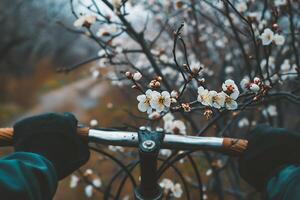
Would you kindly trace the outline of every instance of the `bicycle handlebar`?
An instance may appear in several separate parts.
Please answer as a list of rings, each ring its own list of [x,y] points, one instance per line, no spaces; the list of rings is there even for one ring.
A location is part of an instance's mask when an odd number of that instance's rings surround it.
[[[163,149],[190,150],[209,150],[216,151],[227,154],[239,155],[246,150],[248,141],[247,140],[230,138],[213,137],[209,137],[189,136],[169,134],[165,134],[162,146]],[[102,144],[123,146],[128,147],[138,147],[138,133],[136,132],[116,131],[96,129],[91,129],[87,127],[82,128],[78,128],[77,133],[82,137],[86,138],[90,141]],[[0,128],[0,146],[11,146],[13,142],[12,140],[13,136],[13,128]]]

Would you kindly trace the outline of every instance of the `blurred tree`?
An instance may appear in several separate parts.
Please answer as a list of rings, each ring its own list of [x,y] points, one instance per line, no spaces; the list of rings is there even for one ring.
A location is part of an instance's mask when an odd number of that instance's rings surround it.
[[[2,0],[0,3],[0,22],[1,26],[0,37],[0,73],[11,73],[15,75],[29,75],[34,71],[34,67],[37,62],[43,58],[49,58],[54,65],[64,66],[76,63],[84,58],[90,57],[95,50],[96,46],[84,37],[67,31],[63,31],[62,23],[67,24],[72,23],[73,18],[69,12],[67,12],[70,8],[69,2],[64,0],[56,1],[21,0],[17,0],[12,3],[10,0]],[[59,20],[62,20],[61,24]],[[78,48],[84,46],[84,48]]]

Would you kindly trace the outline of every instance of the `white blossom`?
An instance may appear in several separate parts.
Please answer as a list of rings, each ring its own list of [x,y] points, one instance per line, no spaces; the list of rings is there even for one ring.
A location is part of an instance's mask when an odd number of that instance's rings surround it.
[[[102,182],[100,178],[98,177],[94,179],[93,178],[92,182],[95,187],[100,188],[102,186]]]
[[[112,0],[111,4],[112,4],[114,8],[119,8],[121,4],[122,0]]]
[[[159,183],[160,187],[164,188],[166,190],[170,190],[174,187],[174,183],[169,179],[165,178]]]
[[[98,121],[96,119],[92,119],[90,122],[90,126],[93,127],[97,126],[98,125]]]
[[[234,110],[237,109],[238,105],[236,101],[232,98],[226,94],[225,95],[225,105],[226,109],[230,110]]]
[[[199,73],[201,68],[203,68],[203,65],[198,61],[192,61],[190,65],[190,68],[193,73]]]
[[[181,134],[186,135],[186,127],[184,123],[180,120],[171,120],[169,121],[165,121],[164,126],[164,130],[169,133],[177,134]]]
[[[93,186],[91,185],[87,185],[84,190],[85,191],[85,195],[89,198],[92,197],[93,193]]]
[[[72,173],[70,180],[70,188],[74,188],[77,187],[79,180],[80,180],[79,177],[73,174]]]
[[[241,88],[245,91],[250,91],[255,92],[255,93],[259,91],[260,89],[261,80],[257,77],[254,78],[253,81],[250,81],[247,77],[243,79],[242,80],[240,84]]]
[[[250,83],[249,90],[256,93],[257,92],[261,89],[260,88],[257,84],[253,83]]]
[[[205,175],[206,173],[206,176],[210,176],[212,174],[213,170],[210,168],[206,171]]]
[[[92,15],[82,15],[84,16],[80,16],[74,23],[74,26],[77,27],[81,27],[85,25],[86,23],[90,25],[94,23],[95,23],[96,19],[96,16]]]
[[[281,71],[285,73],[289,71],[291,67],[290,62],[288,59],[285,59],[281,65],[280,68]]]
[[[275,69],[275,58],[273,56],[269,56],[268,62],[268,66],[272,69]],[[264,69],[265,69],[267,62],[267,60],[265,59],[263,59],[260,64],[261,68]]]
[[[250,125],[248,124],[250,124],[248,119],[247,118],[243,118],[241,119],[240,119],[238,123],[238,127],[242,128],[248,126]]]
[[[95,79],[99,77],[100,73],[100,71],[98,70],[92,70],[91,74],[92,72],[92,77]]]
[[[249,78],[245,77],[247,78],[243,78],[240,83],[241,88],[243,89],[241,90],[248,91],[249,89],[250,82]]]
[[[118,29],[114,26],[110,25],[103,25],[105,26],[101,26],[97,32],[96,35],[99,37],[106,36],[110,36],[111,34],[116,32],[117,30]]]
[[[163,117],[164,122],[173,121],[174,119],[174,117],[170,112],[165,115]]]
[[[286,58],[280,66],[281,74],[283,74],[279,77],[283,80],[285,80],[289,78],[296,77],[297,77],[296,70],[296,64],[295,64],[291,66],[290,61],[287,59]]]
[[[91,169],[86,169],[86,171],[84,173],[85,177],[86,176],[93,174],[93,170]]]
[[[233,100],[236,100],[238,97],[240,93],[238,88],[234,81],[230,79],[226,80],[222,85],[222,88],[224,92],[230,96]]]
[[[178,98],[179,94],[176,90],[173,90],[171,93],[171,97],[174,98]]]
[[[177,183],[171,188],[172,194],[173,194],[175,198],[181,198],[181,197],[183,193],[183,191],[181,185],[178,183]]]
[[[149,115],[152,111],[152,109],[150,105],[150,102],[152,98],[152,95],[153,91],[149,89],[148,89],[145,94],[139,95],[137,97],[138,102],[139,100],[138,107],[139,111],[143,112],[147,112]]]
[[[219,109],[224,106],[225,98],[225,94],[224,92],[220,92],[218,93],[215,91],[210,91],[209,94],[211,96],[212,100],[212,106],[218,109]]]
[[[169,108],[171,103],[171,98],[169,92],[165,91],[161,92],[163,93],[156,92],[158,91],[153,91],[152,93],[152,97],[150,101],[150,104],[153,109],[156,109],[157,112],[162,112],[165,108]]]
[[[276,45],[280,46],[284,44],[285,40],[284,36],[283,36],[279,34],[275,34],[273,39]]]
[[[257,77],[254,77],[253,82],[258,85],[262,84],[261,83],[261,79]]]
[[[273,40],[274,34],[272,30],[268,28],[264,29],[264,30],[262,34],[261,33],[260,39],[262,40],[262,44],[265,45],[269,45],[271,44]]]
[[[212,98],[209,94],[209,91],[208,90],[203,88],[201,85],[198,89],[198,96],[197,100],[205,106],[212,106]]]
[[[246,2],[242,1],[241,0],[238,4],[237,2],[236,8],[239,12],[243,12],[247,11],[247,6]]]
[[[133,75],[133,80],[138,81],[142,78],[142,74],[139,72],[135,72]]]
[[[229,74],[234,72],[234,67],[232,66],[226,66],[225,71],[226,74]]]
[[[276,117],[278,115],[276,106],[273,105],[269,105],[267,108],[262,111],[263,115],[267,117],[268,116],[272,117]]]

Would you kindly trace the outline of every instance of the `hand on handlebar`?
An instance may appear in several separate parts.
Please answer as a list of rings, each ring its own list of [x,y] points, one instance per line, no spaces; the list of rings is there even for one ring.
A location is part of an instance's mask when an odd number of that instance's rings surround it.
[[[48,159],[53,165],[57,173],[58,179],[62,179],[84,164],[89,158],[90,154],[87,143],[80,139],[77,133],[77,119],[70,113],[59,114],[55,113],[49,113],[24,119],[18,122],[14,125],[13,144],[16,151],[33,152],[41,155]]]
[[[247,138],[248,142],[248,147],[240,158],[239,163],[239,170],[242,177],[250,184],[260,191],[264,189],[269,178],[274,175],[283,167],[290,164],[299,164],[300,162],[299,151],[300,153],[300,135],[295,134],[285,129],[281,128],[274,128],[264,125],[258,125],[254,130],[249,133]]]

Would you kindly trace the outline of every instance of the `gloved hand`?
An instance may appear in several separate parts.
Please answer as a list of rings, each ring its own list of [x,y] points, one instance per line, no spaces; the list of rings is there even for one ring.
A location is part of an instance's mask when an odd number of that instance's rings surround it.
[[[60,180],[67,176],[88,161],[90,154],[87,143],[82,140],[77,134],[77,119],[70,113],[59,114],[57,113],[49,113],[41,115],[35,116],[24,119],[16,123],[14,127],[13,143],[16,151],[33,152],[41,155],[48,159],[53,165],[56,170],[58,179]]]
[[[248,147],[239,160],[239,170],[240,174],[248,183],[254,187],[259,191],[261,191],[264,189],[269,178],[277,173],[281,169],[285,166],[291,164],[300,164],[300,158],[299,154],[300,150],[300,136],[285,129],[281,128],[273,128],[269,126],[263,125],[259,125],[247,135],[246,139],[248,140]]]

